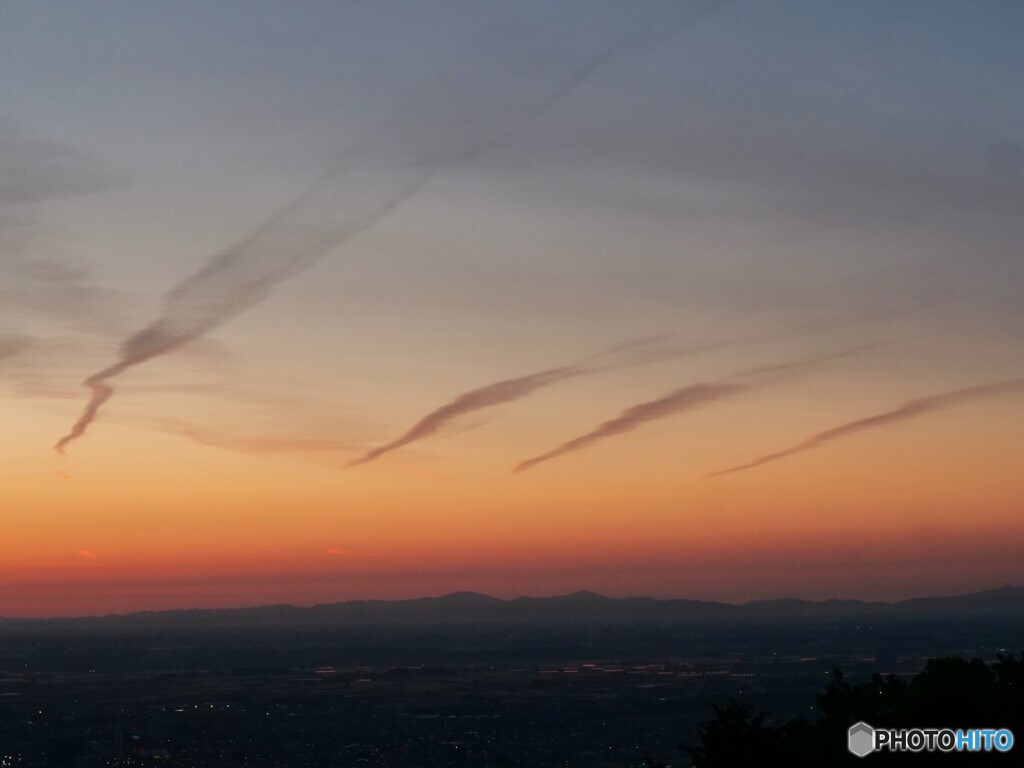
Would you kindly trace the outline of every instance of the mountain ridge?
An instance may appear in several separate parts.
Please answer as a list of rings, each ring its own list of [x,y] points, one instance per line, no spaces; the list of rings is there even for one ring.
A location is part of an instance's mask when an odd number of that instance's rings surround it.
[[[387,624],[557,621],[631,621],[673,622],[724,619],[840,618],[858,616],[939,616],[999,611],[1024,613],[1024,587],[1008,586],[955,595],[910,598],[892,602],[841,599],[809,600],[785,598],[732,603],[675,598],[662,599],[642,596],[615,598],[584,590],[558,596],[527,596],[505,599],[467,590],[438,596],[396,600],[354,600],[305,606],[281,604],[227,608],[192,608],[74,617],[30,618],[0,617],[0,627],[147,626],[189,625],[196,626],[238,626]]]

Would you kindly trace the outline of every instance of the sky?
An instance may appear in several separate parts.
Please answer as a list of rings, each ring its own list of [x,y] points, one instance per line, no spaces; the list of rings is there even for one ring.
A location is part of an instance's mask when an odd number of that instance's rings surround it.
[[[576,592],[741,601],[776,597],[894,599],[1024,584],[1024,358],[1024,99],[1024,7],[1017,3],[729,0],[483,4],[471,2],[45,2],[0,5],[0,472],[0,616],[73,616],[155,609],[410,598],[470,589],[502,597]]]

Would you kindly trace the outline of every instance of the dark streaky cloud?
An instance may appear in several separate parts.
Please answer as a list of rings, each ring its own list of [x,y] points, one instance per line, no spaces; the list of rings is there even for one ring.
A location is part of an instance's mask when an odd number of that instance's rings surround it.
[[[423,417],[404,434],[391,442],[373,449],[348,463],[349,467],[369,463],[384,454],[433,435],[449,422],[464,414],[510,402],[526,397],[538,389],[551,385],[568,378],[594,372],[578,366],[565,366],[489,384],[464,393]]]
[[[465,392],[422,418],[400,437],[391,442],[371,450],[346,464],[351,467],[371,462],[384,454],[435,434],[452,421],[465,414],[526,398],[538,390],[558,383],[566,379],[630,367],[645,365],[725,347],[735,341],[716,341],[686,342],[674,338],[669,334],[655,334],[612,346],[577,363],[496,382]]]
[[[750,462],[710,474],[708,477],[715,477],[747,470],[803,452],[812,450],[862,431],[887,427],[899,422],[987,397],[1010,393],[1024,389],[1024,377],[959,389],[936,395],[914,399],[893,410],[856,420],[821,432],[789,448],[764,455]]]
[[[605,422],[595,429],[544,454],[522,461],[513,468],[513,473],[519,473],[536,465],[573,451],[579,450],[603,439],[632,431],[642,424],[688,410],[777,381],[788,373],[835,359],[841,358],[880,346],[874,343],[859,345],[850,349],[795,361],[745,370],[737,373],[735,377],[746,381],[726,381],[694,384],[679,389],[661,398],[630,407],[614,419]]]
[[[547,453],[522,461],[514,467],[513,473],[520,473],[536,465],[573,451],[579,450],[603,439],[632,431],[644,423],[695,408],[707,403],[748,390],[749,386],[728,382],[694,384],[679,389],[661,398],[633,406],[625,410],[617,417],[605,422],[590,432],[567,442]]]

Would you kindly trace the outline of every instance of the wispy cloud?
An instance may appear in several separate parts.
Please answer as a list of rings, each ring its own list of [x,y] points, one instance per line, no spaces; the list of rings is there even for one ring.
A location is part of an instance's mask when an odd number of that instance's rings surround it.
[[[486,385],[462,394],[451,401],[423,417],[404,434],[395,440],[372,450],[349,462],[347,466],[361,465],[374,460],[384,454],[435,434],[448,423],[465,414],[521,399],[539,389],[569,378],[593,372],[580,366],[568,366],[539,372]]]
[[[41,211],[47,202],[107,191],[123,184],[125,180],[100,161],[79,150],[50,140],[0,118],[0,269],[4,273],[0,291],[0,314],[19,321],[31,317],[94,330],[111,328],[110,292],[97,286],[86,269],[66,263],[57,256]],[[44,249],[46,256],[36,255]]]
[[[770,366],[763,366],[739,372],[732,380],[692,384],[676,390],[663,397],[627,408],[617,417],[603,423],[591,431],[569,441],[548,452],[518,463],[513,469],[513,473],[520,473],[536,465],[590,446],[602,440],[630,432],[644,424],[744,393],[754,388],[773,382],[788,373],[875,348],[878,344],[865,344],[838,352]]]
[[[85,333],[105,337],[117,334],[123,329],[120,309],[128,292],[100,284],[89,270],[74,268],[54,257],[40,258],[4,252],[0,254],[0,267],[4,274],[4,282],[0,289],[0,314],[19,323],[26,321],[72,330],[77,334]]]
[[[326,438],[300,437],[242,437],[216,433],[210,430],[185,427],[166,427],[167,431],[184,436],[204,445],[235,452],[250,454],[303,453],[330,453],[351,450],[352,444],[343,441]]]
[[[661,398],[636,405],[626,409],[617,417],[605,422],[595,429],[548,452],[518,463],[513,469],[513,473],[520,473],[536,465],[589,446],[604,439],[632,431],[645,423],[675,414],[746,391],[747,386],[736,383],[721,382],[717,383],[701,383],[683,387]]]
[[[842,359],[885,346],[892,342],[870,342],[843,349],[830,353],[777,364],[759,366],[743,370],[735,375],[765,382],[782,377],[788,374],[835,360]]]
[[[10,336],[0,336],[0,361],[6,358],[15,356],[29,348],[33,344],[28,337],[12,335]]]
[[[488,384],[463,393],[423,417],[397,439],[369,451],[348,463],[349,467],[368,463],[387,453],[434,435],[457,418],[476,411],[524,399],[539,390],[569,379],[608,371],[654,363],[724,347],[735,341],[691,341],[681,340],[669,334],[655,334],[612,346],[577,363],[541,371]]]
[[[980,399],[1024,390],[1024,377],[1004,381],[963,388],[940,394],[914,399],[895,409],[863,418],[820,432],[789,448],[764,455],[750,462],[712,473],[707,477],[715,477],[743,471],[786,458],[795,454],[820,448],[830,443],[863,431],[888,427],[903,421],[950,408]]]
[[[123,180],[111,171],[101,162],[78,150],[36,135],[6,120],[0,119],[0,206],[22,206],[57,199],[93,193],[112,188]]]
[[[114,391],[109,382],[129,368],[168,353],[214,329],[264,299],[277,284],[315,264],[321,257],[378,223],[419,192],[442,169],[474,158],[516,135],[589,80],[598,70],[617,58],[652,45],[716,9],[722,2],[701,2],[688,7],[682,22],[675,27],[651,22],[642,33],[622,33],[611,39],[580,40],[582,53],[565,48],[565,35],[581,36],[569,18],[555,28],[547,24],[500,34],[471,61],[464,61],[423,93],[422,97],[333,161],[323,177],[245,238],[218,255],[164,296],[162,312],[153,322],[121,343],[119,360],[83,381],[92,394],[80,417],[54,447],[58,453],[84,433]]]

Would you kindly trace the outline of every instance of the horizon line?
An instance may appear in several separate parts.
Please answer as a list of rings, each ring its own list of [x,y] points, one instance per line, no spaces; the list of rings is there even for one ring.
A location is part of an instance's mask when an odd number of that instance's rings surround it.
[[[642,600],[660,603],[687,602],[740,608],[768,603],[801,603],[809,605],[822,605],[830,603],[858,603],[868,606],[896,606],[904,603],[924,600],[961,598],[992,593],[1024,589],[1024,585],[1002,584],[998,586],[964,592],[921,595],[894,600],[872,600],[836,597],[814,599],[786,596],[761,598],[739,602],[683,597],[660,598],[649,595],[632,595],[613,597],[585,589],[551,595],[519,595],[515,597],[503,598],[471,590],[458,590],[444,594],[392,599],[364,598],[305,604],[293,603],[266,603],[237,606],[200,606],[181,608],[145,609],[123,613],[89,614],[66,616],[20,616],[0,615],[0,622],[58,622],[65,621],[123,619],[180,613],[201,613],[254,611],[270,609],[290,609],[305,611],[320,608],[369,603],[384,604],[411,603],[443,600],[461,596],[483,598],[498,603],[511,603],[524,600],[548,601],[583,596],[599,598],[610,602],[636,600]]]

